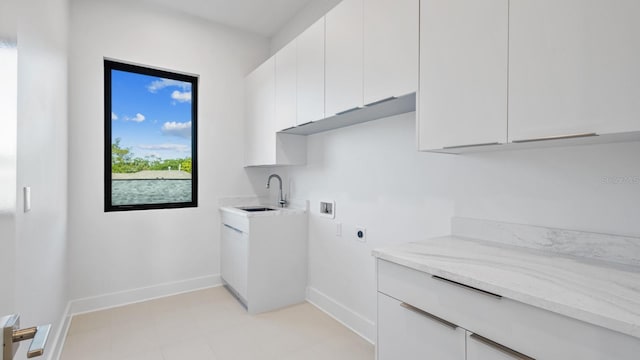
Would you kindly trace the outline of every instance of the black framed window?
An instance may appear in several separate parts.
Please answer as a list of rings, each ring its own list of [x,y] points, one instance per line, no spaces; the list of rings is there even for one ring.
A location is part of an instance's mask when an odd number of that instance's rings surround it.
[[[105,126],[104,173],[105,211],[117,211],[192,207],[197,207],[197,113],[198,77],[189,75],[118,62],[104,59],[104,94],[105,98],[104,121]]]

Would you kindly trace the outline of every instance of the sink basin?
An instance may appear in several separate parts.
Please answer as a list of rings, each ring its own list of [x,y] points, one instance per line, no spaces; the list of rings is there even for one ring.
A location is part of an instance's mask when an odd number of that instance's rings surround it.
[[[250,212],[260,212],[271,211],[275,211],[276,209],[265,207],[238,207],[238,209]]]

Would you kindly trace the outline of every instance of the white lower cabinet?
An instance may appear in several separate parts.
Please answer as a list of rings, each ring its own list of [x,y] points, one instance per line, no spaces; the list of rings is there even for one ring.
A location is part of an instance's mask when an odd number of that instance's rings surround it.
[[[467,331],[466,351],[467,349],[466,358],[468,360],[512,360],[516,359],[521,360],[527,360],[534,359],[522,354],[518,353],[501,345],[489,339],[477,335]]]
[[[229,290],[235,294],[252,315],[299,303],[304,301],[307,281],[307,214],[303,211],[280,210],[272,211],[270,215],[249,216],[239,211],[228,211],[223,208],[221,212],[221,250],[220,254],[221,270],[221,278]]]
[[[494,294],[390,262],[378,259],[378,335],[377,348],[378,360],[419,359],[427,360],[458,359],[476,360],[529,359],[548,360],[564,359],[597,360],[637,360],[640,353],[640,339]]]
[[[387,359],[420,360],[434,359],[441,360],[465,360],[465,331],[461,328],[456,328],[449,325],[429,314],[407,304],[381,293],[378,293],[378,317],[379,321],[378,336],[378,359],[383,360]]]
[[[247,299],[247,283],[248,261],[249,235],[225,223],[222,230],[221,243],[221,276],[226,283],[234,289],[241,298]]]
[[[382,293],[378,293],[378,360],[389,360],[393,359],[412,360],[507,360],[519,359],[526,360],[533,359],[508,348],[491,340],[470,332],[456,325],[409,304],[395,299]]]

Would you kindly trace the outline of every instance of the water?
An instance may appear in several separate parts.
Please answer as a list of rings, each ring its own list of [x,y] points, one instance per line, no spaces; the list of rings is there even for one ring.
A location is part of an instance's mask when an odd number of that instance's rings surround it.
[[[180,203],[192,201],[192,180],[157,180],[116,180],[112,181],[112,205],[135,205],[146,204],[169,203]]]

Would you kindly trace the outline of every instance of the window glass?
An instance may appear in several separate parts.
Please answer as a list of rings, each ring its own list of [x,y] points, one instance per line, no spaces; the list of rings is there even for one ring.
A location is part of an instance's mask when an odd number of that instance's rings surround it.
[[[105,211],[190,207],[197,206],[196,126],[197,122],[197,77],[188,75],[105,60]]]

